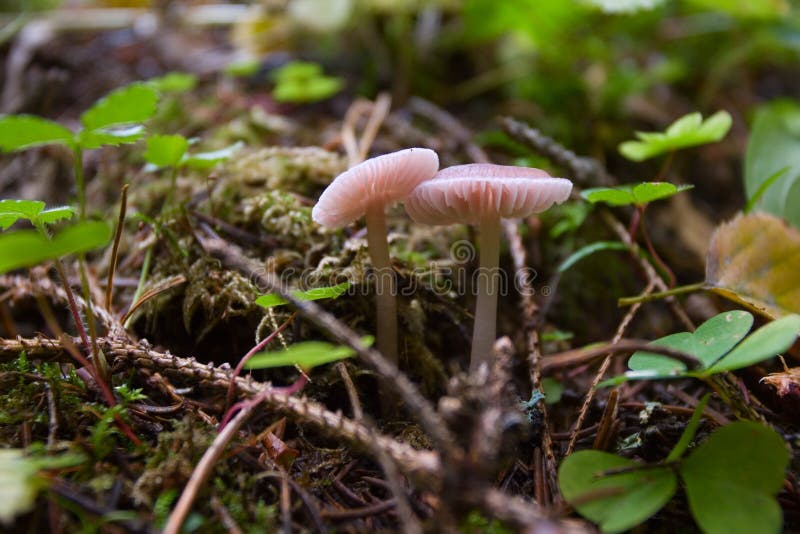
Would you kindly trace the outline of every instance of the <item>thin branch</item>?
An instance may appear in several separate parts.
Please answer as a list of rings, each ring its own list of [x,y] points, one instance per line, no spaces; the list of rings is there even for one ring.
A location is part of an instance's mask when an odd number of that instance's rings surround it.
[[[504,220],[503,227],[510,245],[510,249],[515,271],[516,287],[520,288],[520,307],[524,323],[528,356],[528,363],[532,392],[539,393],[543,400],[544,394],[542,383],[542,358],[538,335],[536,327],[539,316],[538,307],[533,299],[534,291],[530,280],[525,276],[527,264],[525,249],[515,221]],[[550,495],[554,497],[559,496],[557,480],[557,462],[555,457],[547,407],[544,402],[539,402],[537,407],[542,417],[542,447],[545,463],[545,473]]]
[[[420,484],[431,486],[439,483],[442,475],[440,457],[436,452],[415,449],[405,443],[401,443],[339,413],[333,413],[319,404],[301,397],[290,397],[274,394],[268,396],[264,401],[265,406],[288,416],[299,423],[306,423],[363,451],[371,451],[373,447],[380,447],[395,461],[402,472]],[[200,386],[226,392],[231,380],[231,370],[200,363],[196,359],[180,357],[155,351],[144,342],[132,343],[120,339],[101,338],[97,341],[112,363],[112,367],[122,365],[145,372],[157,371],[162,374],[189,381]],[[44,361],[70,361],[66,355],[64,342],[54,339],[32,338],[19,338],[12,340],[0,338],[0,362],[13,361],[24,350],[29,358]],[[244,395],[255,396],[268,389],[270,384],[258,382],[249,377],[238,377],[235,386]]]
[[[613,341],[602,345],[576,349],[545,356],[542,363],[542,370],[546,371],[583,364],[605,354],[625,354],[637,351],[645,351],[666,356],[684,362],[691,370],[698,367],[702,364],[697,358],[690,354],[669,347],[653,345],[651,341],[631,339],[621,339],[615,343]]]
[[[611,362],[613,354],[607,353],[600,367],[594,377],[590,385],[576,421],[570,439],[565,455],[566,456],[570,455],[574,450],[580,430],[587,415],[596,390],[597,385],[605,374]],[[629,310],[619,325],[612,341],[615,344],[621,340],[628,326],[639,309],[641,304],[634,304]],[[646,294],[652,291],[654,284],[651,280],[642,294]]]
[[[593,158],[579,156],[564,147],[554,140],[535,128],[509,117],[501,117],[499,121],[504,131],[516,140],[528,146],[560,166],[568,170],[575,182],[582,186],[610,185],[613,181],[601,164]]]

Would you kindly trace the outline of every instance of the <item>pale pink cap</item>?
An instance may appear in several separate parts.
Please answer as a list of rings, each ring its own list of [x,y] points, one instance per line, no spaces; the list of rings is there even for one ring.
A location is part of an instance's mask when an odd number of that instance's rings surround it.
[[[519,218],[548,209],[555,203],[561,203],[569,197],[573,183],[568,179],[552,177],[540,169],[480,163],[448,167],[439,172],[431,179],[419,185],[405,201],[406,210],[414,221],[425,224],[442,225],[458,223],[479,224],[482,218],[497,216],[503,218]]]
[[[312,217],[314,221],[324,226],[336,228],[344,226],[365,214],[369,206],[374,204],[387,205],[404,199],[421,183],[431,178],[436,174],[439,164],[438,155],[432,150],[424,148],[410,148],[368,159],[337,176],[321,195],[312,212]]]

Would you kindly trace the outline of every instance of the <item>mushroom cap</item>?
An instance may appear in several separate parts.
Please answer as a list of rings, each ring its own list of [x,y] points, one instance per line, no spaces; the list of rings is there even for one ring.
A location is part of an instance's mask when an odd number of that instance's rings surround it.
[[[573,183],[568,179],[552,177],[540,169],[480,163],[454,166],[443,169],[431,179],[419,185],[405,201],[406,210],[415,222],[434,225],[444,225],[457,223],[478,224],[486,217],[519,218],[548,209],[555,203],[560,203],[568,199]]]
[[[344,226],[365,214],[369,206],[374,204],[385,205],[405,199],[420,183],[433,177],[438,170],[439,162],[438,155],[432,150],[424,148],[409,148],[369,159],[349,169],[336,177],[323,192],[312,211],[312,217],[314,221],[324,226],[336,228]]]

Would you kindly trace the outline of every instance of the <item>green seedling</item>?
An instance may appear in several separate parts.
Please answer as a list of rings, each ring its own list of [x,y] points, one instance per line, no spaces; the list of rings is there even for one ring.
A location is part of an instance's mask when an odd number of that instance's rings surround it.
[[[35,227],[43,231],[46,225],[70,219],[74,216],[75,211],[73,207],[67,206],[52,208],[45,210],[45,202],[41,201],[23,200],[5,199],[0,201],[0,230],[6,230],[19,220],[27,220]]]
[[[694,333],[684,332],[669,335],[654,341],[653,345],[672,348],[694,357],[697,362],[696,368],[690,370],[684,362],[661,355],[644,351],[636,351],[628,361],[629,372],[601,383],[598,387],[614,386],[630,380],[647,380],[691,377],[707,381],[714,374],[741,369],[779,355],[789,349],[794,343],[800,331],[800,315],[792,314],[767,324],[745,338],[753,323],[753,317],[749,312],[738,310],[719,314],[703,323]]]
[[[619,146],[620,154],[633,161],[643,161],[662,154],[669,153],[679,149],[706,144],[719,141],[729,132],[733,120],[727,111],[719,111],[704,121],[700,113],[691,113],[676,120],[663,132],[636,132],[637,141],[626,141]]]
[[[592,203],[604,203],[615,207],[631,205],[641,209],[651,202],[668,198],[686,190],[692,189],[694,185],[683,185],[677,186],[667,182],[643,182],[643,183],[623,185],[615,187],[602,187],[586,189],[580,193],[583,198]]]
[[[304,301],[310,301],[330,298],[335,299],[342,295],[350,288],[350,282],[344,282],[333,286],[314,288],[304,291],[296,291],[292,294],[297,298]],[[269,308],[289,303],[277,294],[272,293],[260,296],[256,299],[255,303],[264,308]]]
[[[171,184],[168,205],[174,197],[177,178],[179,170],[186,167],[198,170],[207,170],[228,159],[236,153],[243,146],[240,142],[219,150],[202,152],[191,154],[187,152],[191,141],[180,135],[154,135],[147,138],[147,145],[144,157],[149,164],[147,170],[154,170],[165,168],[170,170]]]
[[[340,78],[327,76],[323,73],[322,68],[318,63],[295,61],[287,64],[275,70],[272,75],[275,85],[273,96],[277,102],[296,103],[312,103],[330,98],[341,90],[344,84]]]
[[[775,497],[782,486],[789,456],[782,438],[772,429],[753,422],[735,422],[719,429],[687,456],[683,457],[698,428],[702,412],[710,398],[708,394],[699,404],[678,442],[664,461],[653,464],[646,464],[601,451],[579,451],[566,458],[560,467],[558,477],[560,487],[565,499],[582,515],[598,524],[605,533],[621,532],[639,525],[669,502],[677,491],[678,477],[682,480],[694,519],[705,533],[746,534],[753,532],[780,533],[782,522],[781,511]]]
[[[47,260],[55,260],[71,254],[80,254],[107,245],[111,237],[111,227],[102,221],[82,221],[65,229],[54,236],[50,236],[47,225],[72,218],[74,214],[73,207],[62,207],[45,209],[45,202],[38,201],[5,199],[0,202],[0,230],[6,230],[19,220],[28,220],[36,230],[20,230],[3,233],[0,237],[0,273],[23,267],[29,267]]]
[[[73,153],[74,171],[77,188],[81,220],[86,216],[85,190],[82,159],[84,150],[98,148],[105,145],[117,146],[135,142],[144,135],[143,123],[155,113],[158,96],[157,90],[143,83],[134,83],[111,92],[83,113],[80,118],[83,127],[74,132],[55,122],[40,117],[29,115],[9,115],[0,117],[0,150],[8,152],[19,151],[39,146],[58,144],[68,146]]]
[[[670,287],[675,286],[675,276],[669,268],[661,259],[655,250],[649,237],[644,221],[645,210],[651,202],[668,198],[686,190],[692,189],[693,185],[683,185],[677,186],[667,182],[644,182],[636,184],[628,184],[615,187],[603,187],[587,189],[581,192],[581,196],[592,204],[603,203],[614,207],[629,206],[635,206],[635,211],[628,230],[632,242],[637,232],[640,231],[653,260],[662,271],[669,277]],[[560,273],[564,271],[580,260],[589,255],[602,250],[621,250],[629,248],[620,242],[600,242],[590,244],[578,250],[565,260],[559,268]]]

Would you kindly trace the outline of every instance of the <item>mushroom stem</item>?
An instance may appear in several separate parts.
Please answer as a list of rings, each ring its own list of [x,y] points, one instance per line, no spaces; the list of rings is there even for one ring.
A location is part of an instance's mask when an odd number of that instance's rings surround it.
[[[368,245],[376,279],[377,343],[378,350],[388,359],[394,363],[398,363],[397,346],[397,314],[395,274],[390,261],[385,213],[383,203],[368,207],[365,216],[366,220]]]
[[[489,216],[482,219],[479,228],[479,247],[480,261],[476,279],[478,292],[477,296],[470,363],[470,372],[477,370],[482,363],[491,361],[492,351],[496,336],[497,301],[500,281],[499,260],[500,218],[496,216]]]

